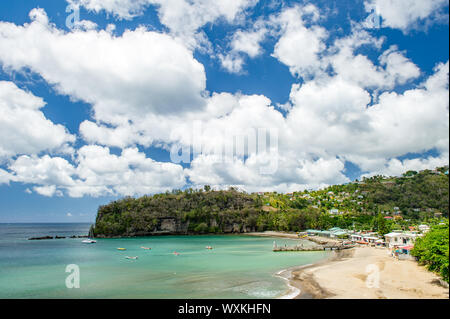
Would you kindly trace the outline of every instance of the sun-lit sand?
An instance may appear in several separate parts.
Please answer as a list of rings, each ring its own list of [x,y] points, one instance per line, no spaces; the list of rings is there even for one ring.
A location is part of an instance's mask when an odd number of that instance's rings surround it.
[[[255,232],[245,233],[245,235],[263,237],[269,237],[284,238],[299,239],[299,237],[297,233],[289,232],[268,231],[267,231],[263,232]]]
[[[292,271],[290,285],[298,289],[302,292],[297,298],[324,298],[347,299],[406,299],[449,298],[449,290],[439,284],[439,276],[428,271],[414,260],[398,260],[390,256],[390,252],[387,248],[358,247],[352,249],[336,252],[334,256],[317,264]],[[298,238],[298,234],[270,231],[255,233],[250,233],[247,235],[289,238]],[[336,240],[323,238],[331,242]]]
[[[413,260],[398,260],[390,256],[387,249],[367,247],[359,247],[346,251],[340,252],[341,256],[334,260],[329,261],[293,272],[292,284],[300,288],[307,296],[315,298],[360,299],[404,299],[427,298],[449,298],[449,290],[437,284],[439,277],[420,266]],[[377,276],[379,280],[377,286]]]

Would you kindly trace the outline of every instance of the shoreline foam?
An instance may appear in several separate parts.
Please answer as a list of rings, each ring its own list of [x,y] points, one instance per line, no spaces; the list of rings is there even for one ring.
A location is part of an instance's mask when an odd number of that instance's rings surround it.
[[[292,281],[292,272],[301,270],[301,269],[313,266],[314,264],[307,264],[297,267],[293,267],[286,269],[281,270],[274,275],[274,276],[278,277],[282,279],[287,282],[286,283],[289,290],[280,296],[276,298],[278,299],[295,299],[302,294],[302,291],[300,287],[295,286],[295,285]]]
[[[274,276],[282,279],[285,281],[288,288],[288,289],[289,290],[280,296],[276,298],[278,299],[293,299],[301,293],[300,289],[292,285],[290,279],[292,275],[292,271],[288,269],[284,269],[276,273]],[[286,272],[286,276],[284,275]]]

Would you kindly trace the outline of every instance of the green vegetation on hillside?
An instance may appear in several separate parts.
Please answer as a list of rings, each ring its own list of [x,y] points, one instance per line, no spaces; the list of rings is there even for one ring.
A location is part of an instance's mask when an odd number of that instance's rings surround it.
[[[121,200],[115,201],[99,208],[94,231],[96,235],[106,235],[110,236],[121,235],[130,235],[138,233],[149,233],[157,231],[161,226],[161,219],[171,218],[177,221],[178,227],[171,232],[210,233],[224,232],[223,226],[239,222],[239,223],[256,226],[260,211],[261,204],[257,197],[239,192],[233,189],[226,191],[207,191],[189,189],[185,191],[177,190],[171,193],[159,194],[151,196],[144,196],[137,199],[129,197]]]
[[[427,267],[431,271],[439,273],[446,282],[449,282],[449,226],[448,222],[433,226],[431,230],[422,238],[418,238],[411,253],[413,256],[417,257],[419,262]]]
[[[377,231],[382,235],[394,229],[404,229],[425,222],[436,224],[444,217],[448,217],[449,191],[448,167],[443,167],[433,171],[407,172],[401,177],[389,177],[377,176],[342,185],[336,185],[317,191],[305,191],[283,194],[272,192],[247,194],[232,188],[226,191],[214,191],[208,186],[198,190],[188,189],[183,191],[177,190],[170,192],[137,198],[124,198],[99,208],[95,226],[93,230],[96,236],[133,236],[163,233],[223,233],[271,230],[284,231],[302,231],[310,228],[325,229],[336,227],[359,230],[368,230]]]

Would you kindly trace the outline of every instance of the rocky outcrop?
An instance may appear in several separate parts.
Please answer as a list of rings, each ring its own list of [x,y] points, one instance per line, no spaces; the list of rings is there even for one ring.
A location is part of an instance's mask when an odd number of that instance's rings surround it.
[[[50,236],[32,237],[27,239],[30,240],[43,240],[58,239],[62,239],[69,238],[73,239],[80,238],[86,238],[89,236],[85,235],[75,235],[68,237],[64,236],[60,236],[56,235],[57,236]]]
[[[162,231],[173,232],[177,232],[177,226],[176,219],[174,218],[163,218],[161,219],[160,220],[160,230]]]
[[[27,239],[29,240],[45,240],[54,239],[54,237],[50,236],[44,236],[40,237],[33,237]]]

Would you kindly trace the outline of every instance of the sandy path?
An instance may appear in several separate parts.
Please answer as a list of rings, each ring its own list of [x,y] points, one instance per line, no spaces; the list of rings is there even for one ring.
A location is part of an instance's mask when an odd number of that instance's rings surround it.
[[[427,298],[449,298],[449,290],[435,283],[439,277],[423,268],[414,261],[404,260],[399,261],[389,256],[388,250],[368,247],[359,247],[346,252],[337,260],[331,261],[293,272],[292,285],[300,287],[307,296],[318,298],[357,299],[365,298],[370,299],[404,299]],[[379,278],[377,286],[377,277]]]

